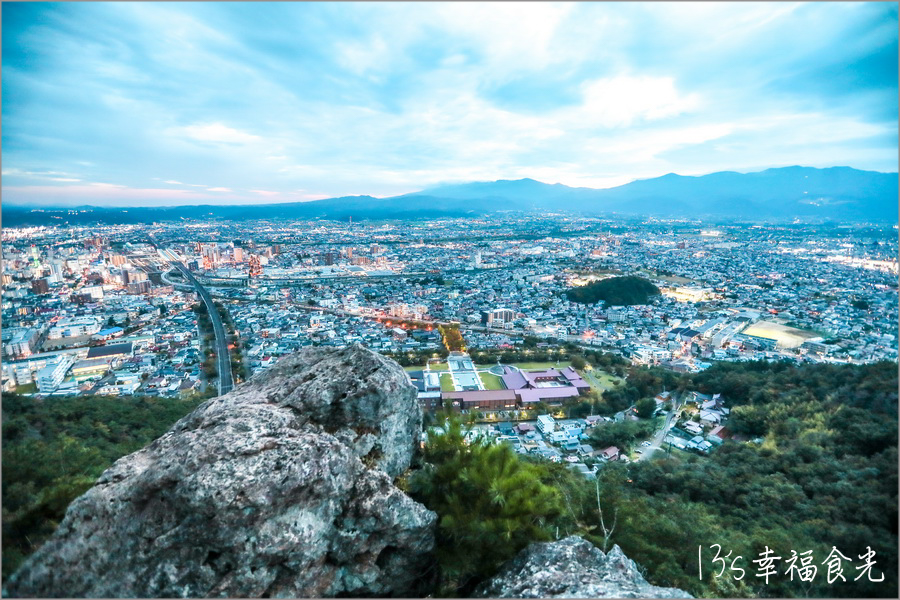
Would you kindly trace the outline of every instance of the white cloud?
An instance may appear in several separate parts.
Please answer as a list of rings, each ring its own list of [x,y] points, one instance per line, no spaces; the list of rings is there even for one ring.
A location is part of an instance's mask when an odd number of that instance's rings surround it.
[[[699,95],[695,93],[686,95],[679,94],[673,77],[619,76],[586,82],[583,86],[583,104],[578,111],[579,117],[586,126],[595,123],[607,127],[617,127],[628,126],[640,120],[650,121],[675,116],[696,109],[699,105]]]
[[[225,125],[221,123],[211,123],[209,124],[198,124],[185,127],[180,130],[181,134],[191,139],[199,141],[229,144],[247,144],[259,141],[260,137]]]
[[[503,66],[507,69],[540,69],[566,58],[558,52],[567,40],[556,37],[562,23],[575,8],[572,3],[522,2],[483,2],[461,3],[454,2],[435,4],[433,19],[440,24],[445,33],[466,38],[474,42],[491,68]],[[504,72],[496,72],[495,76],[502,77]]]
[[[207,191],[216,192],[230,192],[234,191],[229,188],[223,187],[215,187],[211,188],[207,188]]]
[[[380,35],[376,35],[369,42],[345,42],[338,45],[338,62],[346,69],[358,75],[362,75],[373,71],[380,72],[390,67],[390,49],[388,45]]]
[[[14,168],[2,169],[2,175],[10,177],[23,177],[42,180],[70,182],[82,180],[75,175],[70,173],[57,171],[31,171]]]

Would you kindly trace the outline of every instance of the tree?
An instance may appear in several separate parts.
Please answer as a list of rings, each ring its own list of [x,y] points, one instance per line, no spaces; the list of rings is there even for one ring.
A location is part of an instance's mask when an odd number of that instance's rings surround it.
[[[468,594],[478,582],[494,574],[499,566],[533,541],[552,539],[547,522],[563,512],[559,492],[541,481],[543,473],[540,465],[522,461],[507,444],[493,445],[483,438],[467,444],[465,440],[466,429],[457,416],[443,421],[444,433],[430,435],[424,454],[425,467],[410,479],[410,494],[439,515],[436,553],[444,585],[461,594]]]
[[[586,366],[586,360],[582,356],[576,355],[572,355],[574,356],[570,356],[570,360],[572,367],[578,370],[583,370]]]
[[[659,289],[649,281],[643,278],[631,276],[614,277],[594,282],[587,285],[569,289],[564,293],[569,301],[587,304],[593,304],[601,300],[605,302],[607,306],[640,304],[646,304],[651,296],[660,294]]]
[[[652,398],[643,398],[636,403],[636,409],[638,417],[646,419],[652,417],[656,409],[656,401]]]
[[[601,503],[600,484],[600,478],[595,478],[595,484],[597,507],[600,525],[600,530],[603,537],[603,541],[602,550],[608,553],[610,540],[615,531],[618,519],[618,506],[614,507],[611,523],[608,526],[604,517]]]

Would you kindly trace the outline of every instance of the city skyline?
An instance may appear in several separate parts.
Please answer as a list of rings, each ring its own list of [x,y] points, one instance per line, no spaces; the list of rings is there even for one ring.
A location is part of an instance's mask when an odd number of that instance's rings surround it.
[[[133,205],[274,203],[363,194],[392,197],[442,183],[528,178],[578,187],[606,188],[671,172],[693,176],[724,170],[747,172],[797,164],[818,167],[845,166],[888,173],[897,171],[897,5],[889,3],[591,3],[466,4],[318,3],[83,3],[3,4],[3,195],[16,204]]]

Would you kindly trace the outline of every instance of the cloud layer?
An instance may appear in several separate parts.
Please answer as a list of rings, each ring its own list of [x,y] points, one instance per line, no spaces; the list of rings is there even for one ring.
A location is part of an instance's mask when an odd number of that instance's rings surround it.
[[[278,202],[356,194],[391,195],[413,191],[441,182],[527,178],[578,186],[604,187],[668,173],[699,174],[722,170],[748,171],[795,164],[823,167],[841,165],[881,171],[897,171],[897,5],[893,3],[178,3],[3,3],[3,200],[31,204],[148,204]]]

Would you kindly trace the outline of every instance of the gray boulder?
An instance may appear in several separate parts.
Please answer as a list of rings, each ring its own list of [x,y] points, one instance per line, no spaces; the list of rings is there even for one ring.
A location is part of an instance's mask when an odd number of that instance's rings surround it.
[[[559,541],[531,544],[505,565],[497,575],[480,586],[475,593],[475,597],[520,598],[693,598],[688,592],[675,588],[667,588],[650,585],[641,574],[635,562],[627,558],[617,544],[606,554],[581,537],[572,536]]]
[[[147,447],[119,460],[102,475],[93,488],[72,503],[55,535],[10,578],[6,591],[11,596],[66,597],[257,597],[410,596],[418,594],[417,579],[430,564],[436,515],[395,488],[392,479],[407,469],[419,440],[422,418],[414,390],[399,365],[357,346],[338,350],[307,349],[292,356],[224,396],[206,402]]]

